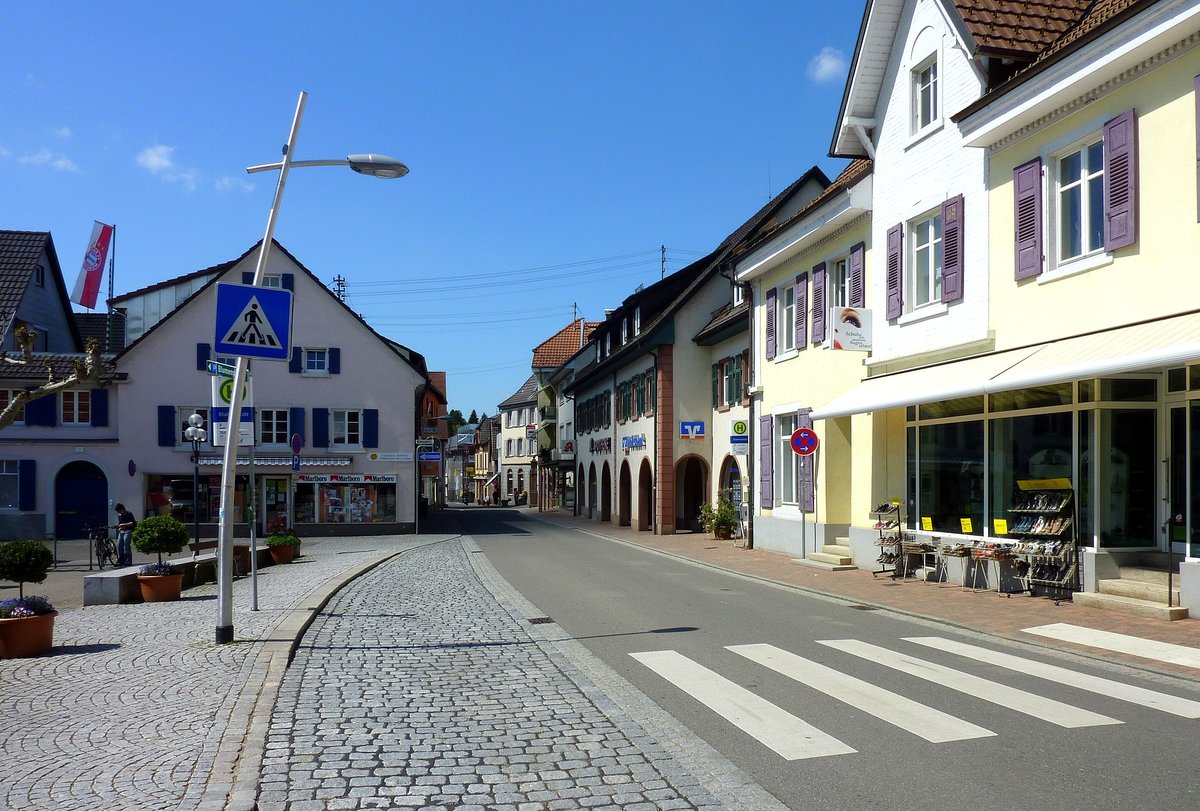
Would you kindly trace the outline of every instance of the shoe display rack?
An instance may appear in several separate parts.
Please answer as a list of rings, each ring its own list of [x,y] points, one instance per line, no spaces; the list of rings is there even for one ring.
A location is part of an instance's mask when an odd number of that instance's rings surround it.
[[[891,573],[894,578],[903,574],[897,574],[898,566],[903,566],[904,555],[902,548],[904,535],[901,526],[900,504],[896,502],[883,502],[873,509],[871,515],[875,519],[874,528],[880,532],[875,544],[881,550],[877,560],[881,567],[872,574]]]
[[[1030,595],[1051,597],[1057,604],[1079,589],[1079,559],[1076,538],[1076,508],[1073,489],[1067,479],[1018,481],[1018,493],[1008,511],[1010,515],[1008,535],[1018,541],[1009,549],[1017,559],[1016,573],[1023,581]]]

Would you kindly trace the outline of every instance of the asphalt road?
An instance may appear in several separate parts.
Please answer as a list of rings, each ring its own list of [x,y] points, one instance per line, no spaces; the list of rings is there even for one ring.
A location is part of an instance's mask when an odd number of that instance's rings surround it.
[[[602,534],[561,527],[512,510],[459,510],[464,533],[472,536],[502,576],[556,624],[791,808],[961,808],[982,805],[1052,809],[1132,808],[1191,809],[1200,806],[1195,748],[1200,730],[1200,684],[1102,663],[855,605],[703,567],[606,538]],[[1122,684],[1154,692],[1122,696]],[[1048,665],[1059,668],[1036,675],[1010,668],[1034,669]],[[1166,710],[1163,695],[1186,700]],[[997,665],[995,653],[1018,657]],[[778,671],[799,670],[798,679]]]

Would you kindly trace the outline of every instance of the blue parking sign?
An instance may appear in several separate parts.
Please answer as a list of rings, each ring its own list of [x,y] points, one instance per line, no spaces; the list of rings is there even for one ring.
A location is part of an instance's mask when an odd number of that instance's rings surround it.
[[[219,355],[252,357],[273,360],[289,360],[291,347],[292,291],[246,285],[218,283],[217,288],[214,352]]]

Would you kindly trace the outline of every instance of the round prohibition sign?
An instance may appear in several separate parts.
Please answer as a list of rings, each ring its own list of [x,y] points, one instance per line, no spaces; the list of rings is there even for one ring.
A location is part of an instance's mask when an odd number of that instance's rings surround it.
[[[803,456],[807,456],[813,454],[817,449],[819,445],[819,439],[816,433],[812,429],[806,428],[798,428],[791,436],[791,447],[796,454]]]

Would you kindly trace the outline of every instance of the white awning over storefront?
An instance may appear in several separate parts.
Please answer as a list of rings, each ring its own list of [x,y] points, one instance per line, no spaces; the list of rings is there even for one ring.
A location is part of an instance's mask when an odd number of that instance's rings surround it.
[[[1200,359],[1200,313],[1194,313],[1071,337],[1013,350],[1007,350],[870,378],[813,412],[812,419],[824,419],[995,392],[1143,370],[1151,371]]]

